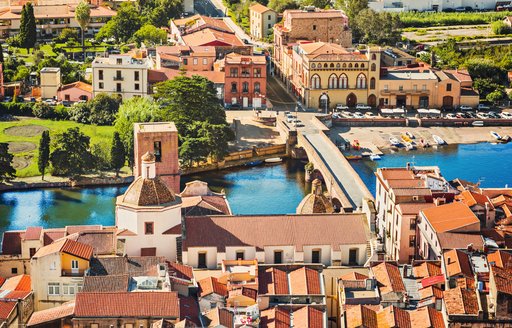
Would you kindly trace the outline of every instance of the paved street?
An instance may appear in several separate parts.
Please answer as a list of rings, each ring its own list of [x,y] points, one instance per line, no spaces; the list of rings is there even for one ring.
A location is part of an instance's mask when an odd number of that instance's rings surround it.
[[[224,12],[216,7],[210,0],[195,0],[194,3],[194,8],[197,13],[205,16],[216,17],[224,17]]]
[[[278,81],[276,77],[270,76],[267,79],[267,93],[266,98],[272,103],[274,110],[284,111],[287,110],[291,111],[295,111],[296,101],[294,97],[288,93],[285,87]]]

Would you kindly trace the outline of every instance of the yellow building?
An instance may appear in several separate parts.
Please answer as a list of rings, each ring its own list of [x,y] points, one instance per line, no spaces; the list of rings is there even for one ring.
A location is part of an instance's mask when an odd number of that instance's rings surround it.
[[[277,12],[263,5],[259,4],[255,4],[249,8],[250,10],[250,32],[252,36],[256,39],[260,40],[265,38],[268,36],[269,32],[277,22]]]
[[[46,99],[52,99],[52,98],[56,99],[58,90],[61,86],[61,79],[60,68],[56,67],[45,67],[40,70],[41,98]]]
[[[349,50],[333,43],[315,42],[313,43],[300,43],[294,46],[291,55],[292,61],[292,90],[307,108],[318,108],[322,110],[333,108],[337,103],[352,107],[359,103],[377,106],[379,71],[380,73],[380,48],[367,48],[361,51],[357,50]]]
[[[36,310],[41,310],[53,307],[74,299],[76,294],[82,289],[84,272],[89,268],[90,260],[93,254],[93,247],[70,239],[62,239],[49,245],[40,248],[31,259],[31,274],[34,279],[32,279],[32,289],[35,295],[34,306]]]

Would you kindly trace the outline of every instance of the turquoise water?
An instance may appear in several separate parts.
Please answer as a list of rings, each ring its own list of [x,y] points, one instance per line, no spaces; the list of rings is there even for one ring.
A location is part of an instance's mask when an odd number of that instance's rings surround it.
[[[459,178],[473,182],[481,181],[481,187],[504,187],[508,184],[512,188],[512,143],[506,144],[500,144],[481,143],[477,144],[457,145],[444,146],[437,149],[417,150],[408,152],[404,150],[393,154],[384,155],[380,161],[372,161],[368,159],[350,162],[359,174],[373,195],[375,195],[375,177],[374,173],[378,167],[405,167],[406,163],[410,162],[418,166],[428,166],[435,165],[440,167],[442,175],[448,180]]]
[[[24,229],[29,226],[60,227],[67,225],[79,225],[90,224],[113,225],[115,221],[114,213],[115,197],[123,193],[127,187],[115,187],[43,189],[7,192],[0,193],[0,233],[7,230]],[[277,165],[264,165],[252,168],[244,168],[227,171],[219,171],[206,173],[199,175],[182,177],[182,189],[186,182],[198,179],[209,182],[211,188],[217,191],[224,189],[230,202],[233,213],[240,214],[265,214],[294,213],[296,207],[310,188],[304,181],[304,164],[299,161],[288,161]]]

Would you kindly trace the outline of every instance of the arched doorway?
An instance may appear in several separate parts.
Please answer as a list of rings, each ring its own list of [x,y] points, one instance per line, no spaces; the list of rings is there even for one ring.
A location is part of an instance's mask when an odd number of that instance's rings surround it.
[[[325,111],[326,115],[327,114],[329,107],[329,97],[327,93],[323,93],[319,98],[319,111]]]
[[[340,213],[342,210],[342,205],[338,198],[332,198],[332,203],[334,210],[335,213]]]
[[[368,102],[367,100],[368,105],[372,107],[376,107],[377,103],[376,96],[372,94],[368,98]]]
[[[351,93],[347,96],[346,103],[346,105],[350,107],[355,107],[357,103],[357,98],[355,94]]]
[[[444,96],[443,99],[443,108],[452,108],[453,106],[453,97],[451,96]]]

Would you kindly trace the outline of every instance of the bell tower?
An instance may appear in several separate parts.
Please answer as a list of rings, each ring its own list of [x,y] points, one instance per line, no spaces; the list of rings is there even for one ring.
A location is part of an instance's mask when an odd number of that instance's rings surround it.
[[[157,174],[166,184],[166,185],[176,193],[180,193],[180,172],[178,158],[178,133],[175,124],[171,122],[152,122],[148,123],[134,123],[134,173],[135,177],[147,174]],[[155,171],[147,172],[143,172],[145,164],[142,162],[141,157],[148,152],[152,154],[154,158],[154,163],[151,163]]]

